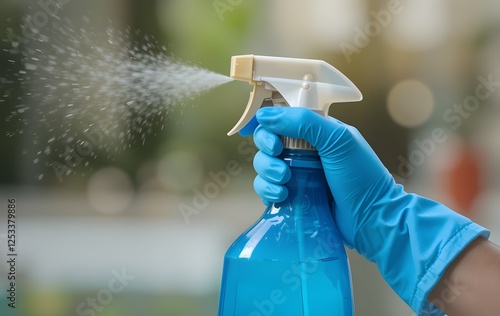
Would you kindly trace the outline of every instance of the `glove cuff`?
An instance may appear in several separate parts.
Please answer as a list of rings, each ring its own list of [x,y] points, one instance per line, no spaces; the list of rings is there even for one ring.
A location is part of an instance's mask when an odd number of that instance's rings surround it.
[[[491,233],[476,223],[470,222],[457,232],[454,236],[450,236],[448,241],[438,252],[438,256],[418,282],[413,295],[412,299],[409,304],[413,310],[420,313],[419,315],[443,315],[432,313],[438,307],[444,310],[444,301],[450,299],[449,293],[441,293],[441,297],[430,302],[426,302],[427,296],[441,278],[450,264],[473,240],[479,237],[487,239]],[[448,292],[451,292],[458,297],[460,289],[460,285],[455,285],[450,282],[450,286],[456,287],[452,289],[448,288]]]
[[[369,215],[357,231],[354,245],[358,252],[371,261],[375,262],[384,278],[395,292],[419,315],[440,315],[436,307],[443,307],[438,302],[434,302],[434,307],[426,301],[428,295],[438,282],[448,266],[471,241],[480,236],[488,239],[489,231],[474,223],[469,219],[453,211],[440,203],[412,194],[405,193],[399,184],[378,203],[371,206]]]

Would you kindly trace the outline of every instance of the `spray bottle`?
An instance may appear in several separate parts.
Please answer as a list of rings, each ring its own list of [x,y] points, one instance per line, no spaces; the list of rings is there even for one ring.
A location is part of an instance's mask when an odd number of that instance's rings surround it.
[[[323,315],[336,316],[354,315],[350,270],[346,253],[332,215],[332,197],[316,150],[306,140],[283,137],[284,150],[280,157],[291,167],[292,179],[286,184],[289,194],[285,202],[269,204],[262,217],[233,243],[225,254],[218,316],[319,316]],[[315,60],[247,55],[232,56],[230,76],[234,79],[250,82],[253,86],[249,101],[242,117],[228,135],[234,135],[249,122],[263,103],[275,106],[306,107],[326,117],[331,103],[359,101],[363,97],[355,85],[339,71],[324,61]]]

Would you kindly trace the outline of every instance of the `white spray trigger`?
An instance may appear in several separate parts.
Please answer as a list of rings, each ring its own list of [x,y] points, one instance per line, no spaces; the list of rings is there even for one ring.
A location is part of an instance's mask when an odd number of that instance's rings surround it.
[[[362,101],[362,95],[358,88],[344,75],[338,70],[326,62],[319,60],[249,55],[232,56],[230,75],[233,79],[247,81],[253,84],[253,90],[250,94],[250,99],[242,116],[238,122],[227,135],[233,135],[243,128],[252,118],[261,106],[264,100],[273,96],[273,91],[277,91],[285,100],[288,106],[309,108],[327,117],[329,107],[332,103]]]
[[[236,133],[244,127],[253,117],[259,109],[265,99],[271,98],[272,92],[273,91],[265,89],[264,84],[261,83],[253,82],[254,87],[252,92],[250,92],[249,100],[245,110],[243,114],[235,126],[228,133],[228,137]]]

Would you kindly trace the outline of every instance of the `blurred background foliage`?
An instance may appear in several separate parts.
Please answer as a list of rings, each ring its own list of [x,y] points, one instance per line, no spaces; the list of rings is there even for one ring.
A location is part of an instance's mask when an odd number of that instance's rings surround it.
[[[464,104],[485,80],[500,81],[500,2],[492,0],[467,1],[397,0],[286,0],[264,1],[234,0],[143,0],[77,1],[70,0],[61,2],[56,18],[67,18],[80,28],[82,15],[91,17],[94,29],[103,31],[110,24],[117,29],[142,30],[133,35],[132,41],[147,44],[151,36],[167,47],[169,52],[181,60],[227,75],[231,55],[253,54],[323,59],[345,73],[363,91],[364,101],[352,104],[337,104],[331,107],[330,114],[358,128],[396,179],[409,190],[435,198],[493,230],[492,240],[499,242],[500,134],[500,91],[488,90],[491,94],[471,110],[464,110]],[[164,125],[158,124],[143,145],[135,145],[110,158],[101,152],[87,164],[81,164],[61,181],[48,164],[33,162],[31,137],[25,134],[6,135],[22,127],[18,121],[2,122],[0,180],[2,202],[16,196],[19,206],[19,260],[18,315],[76,315],[77,306],[103,289],[112,276],[110,270],[126,268],[136,279],[95,315],[215,315],[223,253],[233,239],[259,216],[264,208],[252,190],[251,139],[225,135],[243,113],[251,87],[242,83],[230,83],[176,105]],[[350,251],[357,315],[413,315],[382,280],[375,267]],[[24,18],[42,10],[37,0],[5,0],[0,3],[0,28],[6,38],[10,28],[19,33]],[[229,187],[219,187],[215,197],[200,201],[208,184],[214,181],[210,175],[226,170],[229,161],[236,161],[243,173],[231,178]],[[0,105],[0,118],[7,118],[30,87],[0,81],[0,94],[9,96]],[[12,42],[0,41],[0,79],[22,70],[19,54],[11,54]],[[436,128],[443,130],[447,141],[437,144],[429,143]],[[5,255],[5,224],[2,216],[0,230],[0,254]],[[3,258],[0,267],[0,283],[4,294],[7,267]],[[15,315],[6,306],[5,295],[0,296],[0,315]],[[196,212],[186,218],[181,211],[193,206]]]

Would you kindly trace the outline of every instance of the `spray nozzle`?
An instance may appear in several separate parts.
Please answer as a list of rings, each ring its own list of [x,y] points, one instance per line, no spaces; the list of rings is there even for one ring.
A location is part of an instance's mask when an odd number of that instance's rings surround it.
[[[246,109],[238,122],[227,135],[233,135],[243,128],[252,118],[266,99],[271,99],[274,106],[306,107],[327,117],[329,107],[331,103],[361,101],[362,95],[358,88],[344,75],[330,64],[320,60],[248,55],[232,56],[230,77],[237,80],[248,81],[253,87]]]

